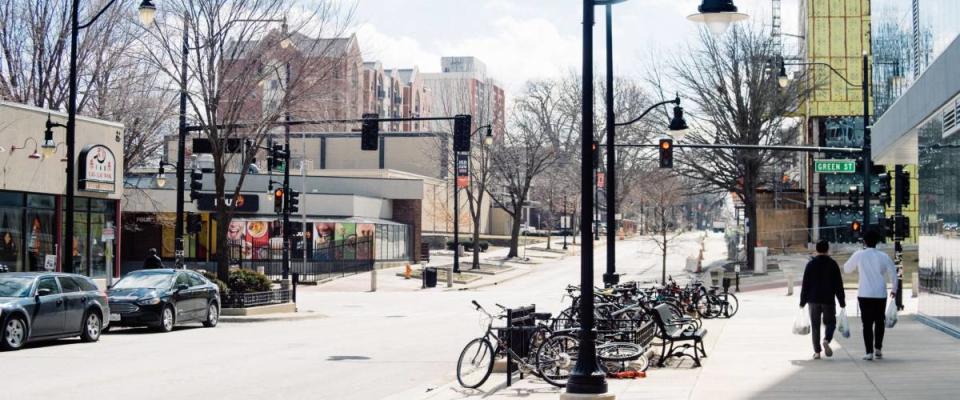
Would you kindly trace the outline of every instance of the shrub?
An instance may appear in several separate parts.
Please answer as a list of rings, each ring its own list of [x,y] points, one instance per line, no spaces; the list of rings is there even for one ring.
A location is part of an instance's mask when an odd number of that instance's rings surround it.
[[[227,285],[231,293],[236,293],[234,294],[268,291],[272,289],[272,281],[265,275],[252,270],[240,269],[230,271]]]
[[[205,270],[201,270],[197,272],[199,272],[206,278],[218,286],[219,291],[221,296],[224,297],[226,296],[231,292],[227,284],[217,278],[216,274]]]
[[[465,251],[473,251],[473,244],[472,240],[461,240],[460,243],[464,248]],[[479,242],[479,247],[482,253],[483,252],[487,251],[490,245],[491,244],[487,241],[483,240]],[[454,245],[452,241],[447,241],[447,250],[454,250]]]

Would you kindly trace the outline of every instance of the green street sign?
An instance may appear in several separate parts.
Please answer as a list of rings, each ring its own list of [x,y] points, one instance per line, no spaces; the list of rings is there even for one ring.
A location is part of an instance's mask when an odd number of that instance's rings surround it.
[[[820,159],[822,160],[815,160],[815,173],[856,173],[856,164],[855,160]]]

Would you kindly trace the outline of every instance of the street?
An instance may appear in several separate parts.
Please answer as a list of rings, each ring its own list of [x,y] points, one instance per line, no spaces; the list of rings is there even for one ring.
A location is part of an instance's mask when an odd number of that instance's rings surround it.
[[[17,365],[4,372],[0,399],[76,399],[78,390],[96,391],[99,399],[233,398],[238,399],[379,399],[400,393],[411,397],[455,380],[455,364],[462,346],[485,329],[469,301],[476,300],[490,310],[495,310],[494,302],[508,306],[536,303],[539,310],[558,312],[564,287],[578,280],[579,258],[574,256],[538,265],[532,273],[495,286],[469,291],[417,290],[419,281],[406,281],[412,290],[403,292],[330,291],[326,288],[301,287],[297,304],[302,314],[317,314],[323,317],[291,321],[239,323],[221,323],[217,328],[183,327],[165,335],[142,329],[119,330],[104,335],[99,343],[81,344],[75,339],[33,345],[21,351],[1,354],[5,365]],[[660,259],[652,242],[636,239],[618,242],[619,270],[628,274],[624,279],[658,280]],[[700,232],[681,235],[669,258],[669,273],[679,277],[684,257],[698,253]],[[707,254],[721,254],[722,237],[708,233]],[[605,267],[603,253],[598,251],[595,275],[598,283]],[[381,273],[381,281],[403,279]],[[326,284],[336,289],[337,281]]]

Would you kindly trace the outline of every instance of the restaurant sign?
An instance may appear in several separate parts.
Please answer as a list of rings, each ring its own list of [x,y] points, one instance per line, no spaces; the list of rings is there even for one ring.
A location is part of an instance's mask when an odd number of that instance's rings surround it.
[[[112,151],[107,146],[97,144],[95,145],[87,145],[80,151],[78,160],[79,172],[78,189],[83,191],[94,192],[112,193],[115,192],[116,180],[116,160]]]

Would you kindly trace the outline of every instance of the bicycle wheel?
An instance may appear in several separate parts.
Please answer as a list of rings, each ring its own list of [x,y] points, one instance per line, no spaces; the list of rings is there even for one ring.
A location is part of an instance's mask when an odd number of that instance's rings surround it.
[[[724,293],[721,298],[725,302],[726,306],[724,307],[723,314],[726,318],[730,318],[737,313],[739,307],[739,303],[737,298],[734,294],[730,293]]]
[[[632,361],[638,359],[642,354],[642,348],[636,344],[623,342],[606,343],[598,347],[597,352],[598,358],[602,361],[614,361],[619,362]]]
[[[482,385],[488,378],[492,372],[494,361],[494,351],[490,342],[485,338],[476,338],[468,343],[464,348],[459,358],[457,366],[457,378],[459,383],[466,388],[476,388]]]
[[[548,383],[554,386],[560,387],[564,387],[577,361],[577,354],[579,347],[579,339],[575,336],[571,334],[558,334],[551,337],[538,349],[536,357],[536,368],[540,376]]]

